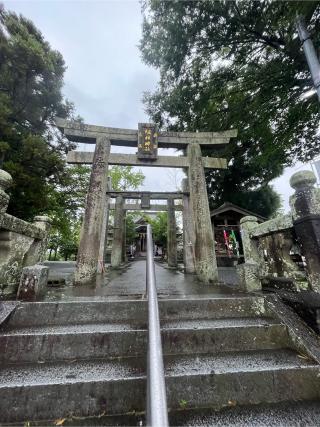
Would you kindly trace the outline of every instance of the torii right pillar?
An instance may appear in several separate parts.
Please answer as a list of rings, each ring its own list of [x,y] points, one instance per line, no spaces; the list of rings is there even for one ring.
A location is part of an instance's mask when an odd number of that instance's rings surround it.
[[[209,207],[204,170],[200,145],[197,143],[189,143],[187,149],[187,154],[189,161],[189,171],[188,176],[189,180],[190,202],[194,224],[195,239],[194,244],[194,261],[195,271],[200,281],[208,284],[218,282],[218,272],[215,251],[215,245]]]

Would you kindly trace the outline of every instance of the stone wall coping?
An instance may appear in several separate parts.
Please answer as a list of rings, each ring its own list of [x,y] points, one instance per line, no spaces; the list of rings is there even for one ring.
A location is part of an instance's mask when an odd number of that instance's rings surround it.
[[[256,238],[290,229],[293,227],[292,216],[289,214],[281,216],[280,216],[262,223],[256,226],[250,233],[251,237]]]
[[[33,222],[42,222],[50,224],[52,224],[52,219],[49,217],[44,215],[42,216],[38,215],[40,216],[35,216]]]
[[[3,229],[24,235],[32,238],[41,240],[46,237],[46,232],[34,224],[29,223],[6,213],[3,217],[1,225],[1,229]]]

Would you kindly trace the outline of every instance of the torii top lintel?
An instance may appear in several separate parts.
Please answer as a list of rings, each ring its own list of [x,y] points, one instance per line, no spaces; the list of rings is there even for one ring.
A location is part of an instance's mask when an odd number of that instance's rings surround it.
[[[56,118],[55,122],[58,127],[70,141],[96,144],[96,139],[100,136],[104,136],[110,139],[112,145],[136,147],[138,139],[138,130],[115,128],[85,124],[75,121],[70,121],[60,118]],[[195,142],[203,146],[210,146],[221,145],[229,143],[230,137],[237,137],[237,130],[233,129],[228,131],[216,132],[160,132],[158,135],[158,147],[163,148],[172,148],[183,149],[190,143]]]

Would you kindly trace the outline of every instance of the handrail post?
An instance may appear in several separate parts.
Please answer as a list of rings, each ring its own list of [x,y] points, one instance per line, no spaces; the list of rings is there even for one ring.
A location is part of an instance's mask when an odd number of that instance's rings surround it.
[[[160,328],[160,320],[156,287],[155,270],[153,251],[153,245],[151,225],[147,224],[147,256],[146,279],[146,283],[148,299],[148,344],[147,367],[147,426],[154,426],[165,427],[169,426],[168,417],[164,369],[162,348]]]

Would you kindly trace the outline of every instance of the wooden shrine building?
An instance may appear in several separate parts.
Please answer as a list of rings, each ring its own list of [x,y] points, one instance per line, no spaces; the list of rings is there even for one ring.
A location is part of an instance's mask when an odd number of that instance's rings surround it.
[[[212,226],[215,239],[215,249],[217,261],[217,265],[220,267],[227,267],[243,262],[243,254],[242,241],[240,233],[240,220],[246,216],[255,216],[260,224],[266,220],[266,218],[249,211],[229,202],[226,202],[216,209],[212,210],[210,213]]]

